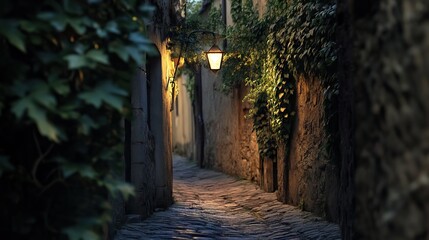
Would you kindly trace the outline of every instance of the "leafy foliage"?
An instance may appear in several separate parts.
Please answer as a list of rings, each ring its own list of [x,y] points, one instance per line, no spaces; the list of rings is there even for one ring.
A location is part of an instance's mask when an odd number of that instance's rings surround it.
[[[150,41],[145,37],[143,21],[150,18],[151,6],[132,0],[110,1],[95,0],[63,1],[39,1],[35,4],[29,0],[3,1],[0,5],[0,69],[3,75],[0,85],[0,182],[2,231],[5,236],[27,239],[100,239],[103,226],[110,221],[110,205],[107,199],[109,195],[127,197],[133,194],[133,187],[116,179],[114,175],[121,171],[122,141],[120,122],[127,113],[128,84],[138,65],[143,64],[145,54],[153,51]]]
[[[333,108],[329,101],[334,98],[338,91],[338,86],[335,75],[336,51],[336,45],[334,41],[335,21],[335,1],[324,1],[320,0],[306,1],[298,0],[290,1],[272,0],[268,1],[266,12],[261,18],[253,6],[253,1],[248,1],[233,0],[231,4],[231,12],[234,25],[227,30],[228,52],[223,70],[223,80],[225,91],[244,83],[251,88],[245,99],[254,105],[249,113],[254,121],[254,128],[257,133],[260,155],[274,159],[278,141],[288,142],[290,137],[295,104],[295,78],[301,75],[308,76],[317,76],[325,83],[328,115],[328,122],[334,117]]]
[[[186,16],[181,23],[171,29],[171,37],[172,57],[179,57],[179,55],[184,59],[185,64],[181,66],[180,73],[189,75],[187,90],[191,97],[192,102],[194,99],[194,77],[198,66],[202,65],[208,67],[205,54],[204,53],[214,42],[218,42],[225,29],[224,23],[222,21],[222,15],[220,9],[214,8],[213,7],[208,11],[207,16],[203,18],[200,12],[201,6],[201,1],[195,0],[191,0],[187,1],[187,9]],[[200,32],[194,32],[199,30],[215,32],[215,40],[211,34]]]
[[[267,27],[265,23],[259,19],[258,13],[253,7],[252,1],[245,1],[244,5],[239,1],[235,0],[231,2],[231,13],[234,24],[233,26],[228,28],[226,37],[228,42],[228,46],[224,61],[222,75],[222,79],[225,92],[232,88],[238,86],[242,83],[246,83],[250,85],[259,83],[261,78],[263,59],[266,53],[267,44],[266,41]]]

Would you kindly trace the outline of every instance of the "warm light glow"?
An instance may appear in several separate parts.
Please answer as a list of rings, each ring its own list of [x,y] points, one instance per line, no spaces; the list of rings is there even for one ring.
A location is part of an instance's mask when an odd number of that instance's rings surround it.
[[[223,55],[223,51],[215,44],[210,48],[208,52],[206,52],[207,57],[209,64],[210,70],[215,71],[220,70],[222,63]]]

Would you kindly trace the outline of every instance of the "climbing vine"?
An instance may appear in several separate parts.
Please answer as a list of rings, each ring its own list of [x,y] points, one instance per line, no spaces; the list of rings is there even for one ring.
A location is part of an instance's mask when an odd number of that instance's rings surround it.
[[[186,3],[186,17],[176,26],[170,29],[170,48],[172,58],[178,58],[180,54],[182,59],[184,59],[184,64],[180,66],[177,75],[184,74],[189,76],[186,85],[187,92],[193,102],[195,98],[194,94],[195,78],[195,74],[197,69],[200,65],[208,67],[204,51],[208,51],[207,47],[212,45],[214,41],[218,43],[222,37],[225,29],[225,25],[222,21],[222,17],[221,10],[213,7],[208,10],[207,17],[202,18],[201,14],[202,2],[197,0],[188,0]],[[192,34],[191,33],[197,30],[204,30],[216,33],[215,40],[211,34],[198,33]]]
[[[102,239],[103,230],[110,221],[112,207],[108,199],[117,196],[127,197],[133,194],[133,188],[116,177],[121,171],[123,149],[122,142],[121,121],[131,114],[128,105],[129,83],[139,66],[144,63],[144,56],[153,50],[150,42],[144,35],[144,20],[150,18],[154,8],[139,1],[130,0],[112,1],[89,0],[75,1],[66,0],[58,1],[42,0],[37,2],[16,0],[18,1],[2,1],[0,5],[0,68],[3,76],[0,85],[0,197],[2,226],[2,235],[18,239]]]
[[[316,76],[323,81],[326,91],[327,126],[332,122],[334,113],[333,100],[338,91],[338,86],[335,75],[336,51],[337,47],[334,40],[335,28],[335,1],[329,0],[320,0],[306,1],[298,0],[292,1],[272,0],[268,1],[266,13],[261,17],[254,7],[252,1],[232,0],[231,5],[231,12],[234,23],[227,31],[228,51],[223,71],[223,87],[227,91],[242,84],[249,86],[250,92],[244,99],[254,105],[249,114],[253,119],[261,156],[274,159],[278,141],[288,142],[290,138],[293,117],[295,113],[295,79],[301,75],[308,76]]]

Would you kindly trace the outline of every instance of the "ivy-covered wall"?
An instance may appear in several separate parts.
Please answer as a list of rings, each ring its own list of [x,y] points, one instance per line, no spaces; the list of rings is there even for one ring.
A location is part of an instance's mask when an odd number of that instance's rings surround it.
[[[337,46],[335,39],[336,21],[336,2],[332,0],[296,1],[270,0],[266,1],[240,0],[230,0],[226,12],[233,25],[228,23],[225,31],[221,28],[212,29],[225,35],[226,51],[222,70],[216,74],[202,70],[202,95],[203,111],[195,122],[204,124],[204,166],[217,168],[231,174],[257,181],[265,191],[277,191],[278,199],[286,203],[294,204],[335,221],[339,219],[338,208],[339,170],[338,154],[338,83],[336,74]],[[210,13],[207,17],[214,18],[221,16]],[[195,53],[191,57],[192,61],[198,58]],[[255,7],[254,3],[263,4]]]
[[[314,212],[331,220],[338,221],[338,191],[339,187],[338,138],[337,131],[338,127],[337,108],[338,85],[336,73],[337,45],[335,40],[336,18],[336,1],[266,1],[266,6],[255,8],[254,3],[259,1],[231,1],[231,13],[234,24],[227,31],[226,36],[228,43],[225,65],[222,75],[224,89],[239,89],[243,84],[248,86],[249,91],[244,98],[250,106],[248,115],[253,121],[253,128],[256,134],[259,152],[258,154],[261,186],[268,191],[278,190],[278,199],[284,202],[293,204]],[[266,9],[266,13],[260,13],[257,9]]]

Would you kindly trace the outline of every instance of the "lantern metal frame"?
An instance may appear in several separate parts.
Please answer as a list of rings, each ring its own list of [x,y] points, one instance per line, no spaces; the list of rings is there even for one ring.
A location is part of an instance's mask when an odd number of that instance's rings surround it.
[[[200,33],[198,34],[212,35],[213,37],[214,44],[213,45],[209,50],[205,52],[206,56],[212,52],[209,51],[216,51],[216,53],[220,53],[222,54],[221,58],[220,67],[219,69],[211,69],[211,65],[209,61],[209,66],[211,71],[216,72],[221,69],[224,53],[217,45],[216,42],[216,37],[217,33],[211,31],[205,30],[195,30],[191,32],[186,36],[185,41],[182,41],[181,43],[178,60],[174,67],[175,67],[173,75],[173,77],[169,77],[167,82],[166,89],[168,89],[169,84],[172,84],[173,92],[174,94],[175,83],[177,71],[178,67],[180,63],[180,59],[182,58],[182,52],[186,52],[188,45],[189,39],[195,34]]]

